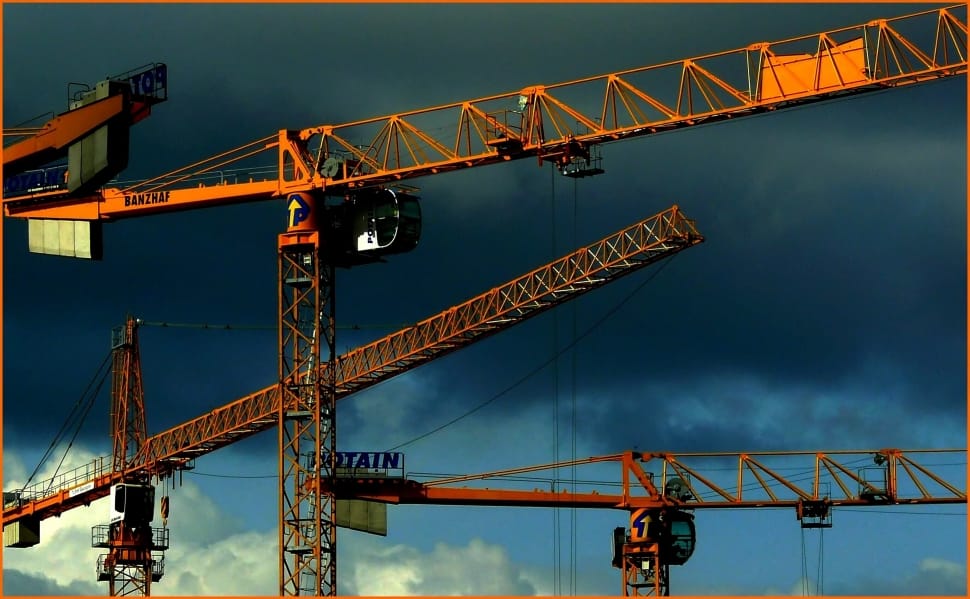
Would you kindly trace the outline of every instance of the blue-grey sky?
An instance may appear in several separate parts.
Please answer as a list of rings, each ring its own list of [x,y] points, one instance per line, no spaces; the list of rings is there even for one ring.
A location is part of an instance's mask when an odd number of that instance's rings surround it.
[[[419,179],[425,221],[420,247],[385,263],[338,273],[337,323],[366,328],[337,332],[341,352],[474,296],[569,251],[677,203],[707,238],[663,267],[632,275],[561,308],[346,400],[339,410],[340,446],[378,451],[409,441],[513,387],[476,414],[403,448],[411,471],[460,473],[525,465],[573,455],[586,456],[626,450],[723,451],[966,447],[966,77],[938,82],[604,146],[604,176],[573,182],[529,160]],[[3,10],[3,124],[66,108],[67,82],[92,82],[155,60],[169,64],[169,99],[132,130],[128,179],[156,175],[280,130],[360,119],[720,51],[915,11],[911,5],[6,5]],[[109,350],[109,333],[129,312],[149,321],[274,326],[276,319],[276,235],[285,225],[281,201],[122,221],[105,227],[105,260],[94,263],[27,254],[25,222],[3,222],[3,397],[5,486],[29,473]],[[547,510],[402,507],[391,509],[387,540],[342,532],[341,590],[350,593],[552,593],[555,517]],[[173,489],[173,542],[159,594],[275,593],[276,436],[268,432],[200,460],[184,487]],[[824,543],[824,589],[832,593],[966,593],[966,518],[954,508],[840,512]],[[149,432],[160,431],[274,382],[276,332],[144,328],[140,331]],[[800,593],[801,532],[791,512],[729,512],[698,515],[698,552],[673,574],[673,593]],[[90,568],[40,568],[28,552],[69,550],[96,558],[83,527],[102,519],[97,504],[44,529],[57,544],[5,556],[6,593],[100,593]],[[609,563],[609,532],[626,520],[620,512],[581,512],[576,521],[579,593],[617,594],[621,581]],[[75,445],[92,455],[108,452],[107,394],[103,391]],[[247,556],[254,566],[216,576],[227,555]],[[560,521],[564,570],[569,564],[570,515]],[[553,366],[539,368],[576,335],[583,338]],[[380,562],[379,576],[363,568]]]

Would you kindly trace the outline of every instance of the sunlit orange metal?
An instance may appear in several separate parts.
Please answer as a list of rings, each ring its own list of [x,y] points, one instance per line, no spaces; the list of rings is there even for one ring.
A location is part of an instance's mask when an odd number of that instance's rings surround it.
[[[25,134],[23,138],[3,148],[3,158],[4,172],[8,177],[11,173],[39,167],[67,153],[67,147],[127,110],[127,98],[123,95],[114,95],[56,116],[38,130],[4,130],[4,135],[16,136],[20,133]]]
[[[129,315],[124,326],[115,332],[113,340],[112,399],[110,416],[111,420],[111,434],[113,449],[112,470],[124,474],[147,437],[147,430],[137,334],[137,321]]]
[[[4,199],[6,215],[20,217],[79,219],[113,219],[230,203],[271,199],[293,192],[325,191],[338,194],[357,187],[394,184],[406,179],[528,157],[561,164],[588,157],[590,146],[856,94],[909,85],[964,74],[967,67],[967,6],[957,5],[775,42],[758,43],[733,50],[550,85],[536,85],[492,96],[337,125],[320,125],[297,131],[287,130],[169,174],[122,189],[106,189],[95,197],[56,200],[57,193]],[[269,151],[275,151],[275,171],[249,177],[244,173],[206,185],[220,170]]]
[[[325,490],[323,482],[331,479],[335,464],[336,422],[336,400],[333,362],[335,358],[334,287],[335,263],[326,259],[324,235],[308,224],[317,222],[312,209],[304,216],[307,226],[291,221],[286,233],[279,235],[279,386],[282,399],[278,406],[279,506],[279,587],[281,596],[336,596],[336,508],[332,492]],[[332,456],[325,462],[320,456]]]
[[[4,128],[3,170],[6,177],[28,170],[37,169],[53,161],[65,158],[68,154],[69,147],[97,129],[110,123],[126,126],[134,125],[150,115],[152,106],[167,99],[166,66],[161,63],[152,63],[140,68],[110,78],[103,82],[107,87],[97,92],[107,95],[100,100],[84,99],[85,94],[74,95],[75,107],[53,117],[40,127],[20,127]],[[144,75],[151,75],[146,81]]]
[[[112,471],[121,474],[123,482],[147,482],[148,473],[141,471],[130,472],[131,459],[137,454],[147,435],[147,431],[136,319],[129,315],[124,325],[113,333],[112,346],[113,357],[111,404]],[[109,596],[150,596],[152,578],[157,579],[162,571],[155,569],[152,551],[155,547],[150,529],[133,529],[124,521],[109,528],[108,553],[98,571],[98,579],[109,581]]]
[[[498,332],[567,301],[702,242],[703,238],[690,220],[674,206],[476,297],[393,334],[358,348],[339,358],[335,374],[338,399],[392,377]],[[146,439],[132,462],[136,470],[154,474],[169,473],[190,460],[277,425],[280,407],[279,385],[272,385],[190,421]],[[32,488],[25,505],[3,510],[4,525],[30,514],[45,518],[106,495],[112,482],[121,478],[103,465],[86,477],[81,472],[44,494],[44,484]]]
[[[97,576],[99,581],[107,581],[109,585],[109,596],[151,596],[151,582],[157,582],[164,574],[164,560],[156,549],[167,549],[167,534],[157,539],[152,534],[160,529],[130,527],[127,523],[122,522],[113,527],[94,527],[108,529],[108,537],[92,544],[97,547],[109,547],[109,553],[100,555],[97,564]]]
[[[796,508],[804,501],[825,501],[831,506],[859,506],[911,504],[966,504],[966,491],[915,461],[917,456],[938,456],[953,460],[965,476],[967,449],[874,449],[813,452],[786,451],[737,453],[650,453],[632,452],[469,475],[420,481],[369,477],[338,479],[336,493],[340,499],[364,499],[395,504],[416,504],[612,508],[626,510],[669,507],[684,509],[763,508]],[[620,467],[619,475],[593,481],[581,476],[585,490],[555,492],[540,488],[524,489],[458,486],[473,481],[493,481],[507,485],[548,484],[548,478],[525,478],[523,474],[546,472],[573,466],[587,466],[607,463]],[[674,475],[684,481],[692,496],[684,501],[666,496],[664,490]],[[880,487],[865,479],[862,470],[877,469],[896,484]],[[762,462],[771,459],[798,473],[786,476]],[[826,489],[818,481],[836,482],[836,489]],[[798,479],[813,480],[810,489],[800,486]],[[716,483],[717,476],[728,483]]]
[[[41,519],[57,516],[73,508],[89,505],[94,500],[108,496],[112,485],[122,481],[122,474],[111,470],[111,456],[97,458],[89,463],[62,474],[55,478],[32,484],[20,491],[21,502],[3,508],[3,526],[28,516],[34,516]]]
[[[661,561],[660,554],[660,547],[658,543],[625,544],[622,561],[622,596],[667,596],[669,588],[669,566]]]

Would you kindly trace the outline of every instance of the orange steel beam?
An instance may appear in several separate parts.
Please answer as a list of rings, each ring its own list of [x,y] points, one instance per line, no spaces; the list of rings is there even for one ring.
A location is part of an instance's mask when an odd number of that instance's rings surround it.
[[[3,167],[6,174],[35,168],[56,159],[66,151],[67,147],[127,110],[123,94],[117,94],[56,116],[30,136],[4,147],[3,152]],[[12,130],[11,133],[16,135],[18,130]]]
[[[141,68],[110,78],[116,85],[108,90],[109,96],[55,116],[40,127],[15,127],[3,129],[3,136],[11,139],[4,142],[3,157],[3,169],[6,176],[27,170],[39,168],[48,163],[66,156],[68,147],[103,125],[123,114],[127,115],[127,123],[132,126],[150,115],[151,106],[167,99],[167,67],[159,63],[153,63]]]
[[[121,189],[106,189],[94,197],[65,198],[53,193],[8,198],[3,201],[7,216],[41,218],[112,219],[280,197],[293,192],[324,191],[340,193],[363,186],[392,185],[406,179],[529,157],[565,164],[589,156],[590,146],[781,109],[858,93],[871,92],[964,74],[967,68],[967,6],[957,5],[780,41],[759,43],[738,49],[551,85],[535,85],[513,92],[343,124],[287,130],[160,177]],[[260,181],[242,175],[243,182],[204,185],[205,177],[270,150],[275,151],[275,172]]]
[[[334,491],[339,499],[363,499],[395,504],[416,504],[637,509],[673,506],[688,509],[795,507],[806,501],[823,501],[829,506],[857,506],[931,504],[966,504],[966,491],[915,461],[917,457],[938,456],[948,460],[959,460],[960,471],[965,474],[966,449],[914,450],[882,449],[820,452],[701,453],[643,453],[635,452],[420,482],[406,479],[355,477],[341,478]],[[513,481],[550,484],[550,478],[526,478],[521,475],[599,463],[615,464],[621,468],[621,479],[594,481],[580,479],[577,485],[584,490],[555,492],[541,489],[501,489],[455,485],[476,481]],[[682,501],[665,496],[663,490],[674,476],[683,481],[692,498]],[[631,483],[629,473],[648,470],[646,479]],[[783,475],[776,472],[782,468],[798,474]],[[767,461],[777,464],[772,470],[763,465]],[[569,484],[569,480],[559,480],[559,484]]]
[[[868,450],[805,452],[698,453],[650,453],[630,452],[541,465],[424,481],[364,478],[344,480],[336,490],[339,499],[359,498],[396,504],[437,504],[552,507],[573,507],[632,509],[675,504],[661,494],[668,480],[676,475],[685,481],[694,498],[680,506],[691,509],[728,508],[795,507],[800,500],[816,501],[828,496],[832,506],[853,506],[907,504],[959,504],[967,501],[965,488],[916,461],[917,457],[940,456],[965,470],[967,449],[944,449],[916,450],[882,449]],[[26,516],[50,517],[108,495],[110,485],[121,481],[121,475],[110,471],[110,458],[102,458],[63,475],[56,481],[39,482],[24,490],[25,498],[35,498],[21,506],[3,510],[4,526]],[[570,467],[606,463],[620,465],[621,479],[593,482],[580,480],[578,486],[599,487],[577,493],[522,489],[495,489],[454,486],[482,480],[511,481],[517,476]],[[885,473],[885,496],[878,493],[880,485],[859,475],[865,468]],[[782,465],[786,471],[796,471],[796,475],[779,474],[780,467],[767,468],[768,460],[790,460]],[[886,464],[882,472],[872,459],[880,455]]]
[[[3,527],[26,517],[35,517],[41,519],[58,516],[64,512],[82,506],[87,506],[93,501],[109,495],[111,486],[122,481],[122,472],[112,471],[112,456],[97,458],[91,462],[59,475],[56,478],[35,483],[19,491],[20,500],[4,506],[3,515]]]
[[[702,242],[703,238],[676,205],[668,209],[456,306],[391,335],[358,348],[338,358],[336,374],[338,400],[489,336],[562,303]],[[146,439],[129,465],[128,473],[166,474],[190,460],[277,425],[280,398],[278,385],[272,385],[185,423]],[[7,525],[21,517],[32,514],[44,518],[64,512],[67,498],[33,494],[25,505],[3,510],[3,524]],[[74,507],[106,494],[113,478],[109,467],[97,484],[91,484],[93,478],[75,478],[72,489],[87,489],[69,505]]]

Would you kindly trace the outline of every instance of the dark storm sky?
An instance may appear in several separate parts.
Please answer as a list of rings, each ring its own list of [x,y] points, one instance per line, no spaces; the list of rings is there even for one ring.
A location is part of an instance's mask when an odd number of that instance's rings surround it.
[[[338,276],[338,321],[347,325],[412,323],[677,202],[708,240],[679,256],[638,291],[651,272],[642,272],[516,329],[424,368],[421,388],[397,384],[413,400],[387,398],[386,413],[408,406],[397,429],[374,435],[394,445],[484,402],[549,359],[556,326],[560,347],[622,302],[622,307],[591,332],[558,366],[563,385],[575,374],[580,437],[595,451],[615,451],[635,445],[677,450],[960,445],[965,443],[966,81],[959,79],[604,147],[606,175],[574,184],[526,161],[421,180],[425,236],[416,252]],[[4,10],[4,123],[64,107],[67,81],[90,81],[155,60],[169,64],[170,99],[133,130],[129,177],[151,176],[279,130],[327,122],[337,123],[747,45],[910,11],[908,6],[471,6],[5,6]],[[125,221],[105,228],[105,260],[94,264],[26,253],[24,222],[4,221],[4,429],[7,445],[42,451],[108,351],[109,331],[129,312],[152,321],[273,325],[275,321],[275,236],[283,227],[283,207],[276,202]],[[144,328],[142,342],[150,429],[158,431],[271,383],[277,373],[273,331],[223,332]],[[478,425],[500,424],[548,404],[553,371],[547,367],[476,415]],[[103,393],[79,441],[93,447],[107,442],[107,396]],[[342,332],[338,346],[343,350],[393,329]],[[245,446],[266,450],[276,439],[270,435]],[[350,413],[348,430],[368,426]]]

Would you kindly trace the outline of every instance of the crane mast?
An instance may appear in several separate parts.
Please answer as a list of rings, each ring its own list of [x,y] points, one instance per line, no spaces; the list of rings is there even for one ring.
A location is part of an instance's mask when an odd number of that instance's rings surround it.
[[[966,502],[965,493],[892,449],[873,452],[891,474],[882,488],[869,484],[823,453],[814,454],[845,493],[840,503],[781,479],[748,453],[740,456],[737,497],[666,454],[625,454],[592,460],[621,462],[623,495],[544,495],[540,492],[451,488],[443,481],[425,483],[348,475],[339,463],[335,413],[338,399],[474,342],[616,278],[703,241],[676,206],[432,318],[338,358],[335,351],[335,272],[413,249],[421,234],[419,202],[401,182],[414,178],[531,157],[554,164],[567,177],[602,174],[597,146],[616,141],[956,76],[966,73],[966,8],[957,5],[820,33],[551,85],[532,85],[517,91],[343,124],[287,129],[163,175],[122,187],[101,184],[126,165],[127,151],[105,171],[75,160],[63,182],[43,175],[44,186],[4,186],[4,215],[27,220],[30,251],[98,259],[101,222],[244,202],[284,199],[289,227],[278,236],[279,372],[278,383],[155,436],[146,435],[134,328],[130,319],[119,352],[112,408],[113,455],[43,488],[23,489],[4,505],[3,522],[17,532],[14,547],[37,544],[40,520],[111,494],[112,524],[96,529],[92,543],[110,550],[97,567],[113,594],[149,594],[157,562],[151,551],[167,548],[167,532],[150,528],[154,489],[146,480],[186,468],[194,458],[276,425],[279,436],[280,595],[336,595],[336,498],[398,503],[606,507],[631,511],[630,535],[614,533],[615,565],[623,570],[624,594],[667,594],[670,566],[684,563],[692,552],[694,529],[689,510],[720,507],[795,507],[800,521],[823,524],[833,505]],[[107,123],[118,123],[123,133],[165,94],[157,70],[151,70],[152,86],[142,91],[111,81],[41,129],[4,131],[25,138],[5,154],[5,167],[20,170],[41,166]],[[943,487],[949,495],[930,494],[917,482],[921,497],[902,498],[895,487],[897,462],[910,476],[915,468]],[[796,494],[793,499],[782,499],[766,486],[767,499],[741,499],[743,467],[762,483],[769,478]],[[664,463],[659,487],[637,462],[652,459]],[[205,185],[205,178],[226,167],[241,167],[232,179]],[[249,168],[266,155],[275,162],[267,171]],[[721,497],[701,502],[698,482]],[[640,483],[645,494],[633,496],[630,476]],[[853,496],[847,484],[861,485]]]
[[[92,547],[108,549],[108,553],[99,556],[97,564],[98,581],[108,581],[110,596],[150,596],[151,583],[159,581],[164,572],[164,552],[168,547],[169,532],[167,528],[152,528],[155,490],[147,472],[132,467],[132,461],[147,436],[144,399],[136,320],[129,316],[124,324],[112,332],[111,438],[112,446],[111,471],[118,474],[120,481],[110,488],[112,516],[108,525],[95,525],[92,530]]]
[[[280,595],[336,596],[336,505],[333,495],[324,489],[333,480],[334,464],[323,456],[333,455],[336,445],[335,314],[335,271],[338,260],[324,222],[318,229],[316,219],[323,221],[327,214],[323,207],[318,211],[313,196],[295,196],[290,202],[302,203],[302,212],[291,211],[288,231],[279,236],[280,310],[279,322],[280,348],[279,385],[281,396],[278,425],[279,435]]]

